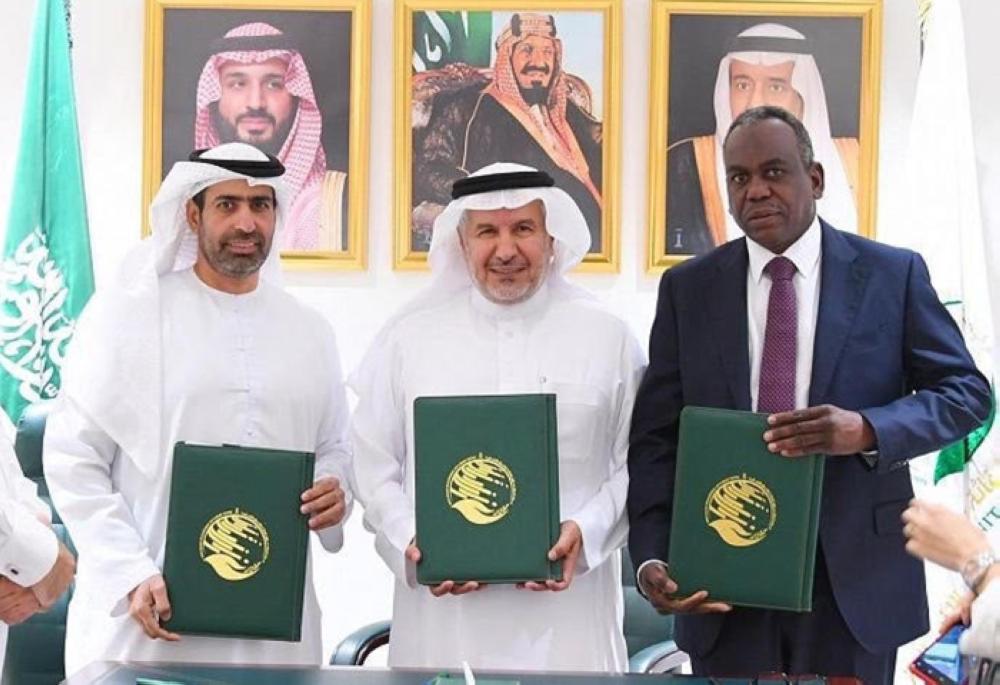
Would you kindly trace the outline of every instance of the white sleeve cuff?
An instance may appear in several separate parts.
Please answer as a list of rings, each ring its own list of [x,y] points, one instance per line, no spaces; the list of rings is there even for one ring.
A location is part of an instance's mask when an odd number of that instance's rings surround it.
[[[55,564],[59,550],[59,544],[55,534],[49,527],[41,522],[32,514],[25,511],[7,511],[7,516],[11,529],[6,541],[0,549],[0,574],[23,587],[30,587],[43,579]]]
[[[315,532],[325,551],[333,553],[340,551],[343,545],[344,537],[344,522]]]

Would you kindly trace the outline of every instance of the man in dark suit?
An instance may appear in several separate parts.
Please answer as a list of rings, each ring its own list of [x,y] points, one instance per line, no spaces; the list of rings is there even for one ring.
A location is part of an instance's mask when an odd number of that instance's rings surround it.
[[[905,553],[900,516],[912,495],[907,460],[961,438],[987,418],[990,400],[988,383],[975,367],[955,323],[938,300],[920,255],[836,230],[817,217],[815,206],[824,189],[824,170],[814,159],[808,133],[797,119],[780,108],[762,107],[745,111],[730,127],[723,149],[731,211],[746,236],[669,270],[662,278],[650,343],[650,363],[635,402],[629,458],[629,544],[642,591],[660,611],[678,613],[675,640],[691,656],[696,675],[753,675],[770,671],[857,676],[869,684],[892,683],[896,647],[929,630],[922,564]],[[679,413],[686,404],[769,412],[769,427],[762,437],[772,452],[789,459],[816,452],[827,454],[812,612],[804,614],[730,606],[710,599],[704,591],[680,598],[669,575],[668,557]]]

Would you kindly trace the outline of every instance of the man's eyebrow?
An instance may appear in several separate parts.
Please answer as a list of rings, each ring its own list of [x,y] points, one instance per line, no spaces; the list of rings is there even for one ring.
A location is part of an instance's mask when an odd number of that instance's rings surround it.
[[[269,202],[273,202],[273,198],[269,195],[265,194],[257,195],[245,195],[225,194],[214,197],[213,201],[217,201],[224,200],[232,202],[244,202],[260,200],[265,200]]]
[[[236,69],[238,70],[228,71],[222,78],[241,77],[248,77],[248,72]],[[285,78],[287,72],[266,72],[263,76],[263,78]]]

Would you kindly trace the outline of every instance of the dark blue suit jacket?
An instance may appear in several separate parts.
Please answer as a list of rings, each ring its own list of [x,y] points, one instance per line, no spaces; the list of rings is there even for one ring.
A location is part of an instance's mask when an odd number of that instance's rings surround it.
[[[928,619],[922,563],[905,553],[900,515],[913,494],[906,460],[933,451],[968,434],[988,416],[989,384],[975,367],[958,328],[932,288],[925,264],[918,254],[841,232],[823,223],[820,297],[809,398],[810,405],[829,404],[863,413],[876,431],[879,455],[874,468],[859,457],[828,457],[821,510],[820,540],[836,602],[855,638],[871,652],[885,652],[928,631]],[[748,256],[745,240],[737,240],[667,271],[661,279],[656,316],[650,339],[650,364],[638,392],[632,422],[629,461],[630,482],[627,505],[630,524],[629,549],[637,567],[650,558],[668,559],[679,412],[686,405],[751,409],[746,291]],[[676,642],[687,652],[702,656],[713,647],[725,616],[678,616]]]

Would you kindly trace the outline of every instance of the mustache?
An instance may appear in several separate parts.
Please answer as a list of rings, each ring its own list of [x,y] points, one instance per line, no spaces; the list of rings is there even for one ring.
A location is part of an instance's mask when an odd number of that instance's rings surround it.
[[[224,246],[234,241],[241,241],[239,242],[251,241],[259,247],[262,247],[264,243],[264,238],[259,232],[255,231],[251,233],[248,233],[240,231],[231,231],[223,236],[222,240],[220,241]]]
[[[550,68],[546,65],[533,65],[529,64],[522,68],[520,73],[523,75],[528,75],[532,73],[536,73],[546,75],[550,74]]]
[[[238,126],[245,118],[261,119],[265,119],[269,121],[272,127],[276,127],[276,120],[274,116],[269,113],[265,108],[248,108],[245,112],[237,116],[236,123]]]
[[[487,268],[491,269],[508,270],[516,270],[528,267],[528,262],[523,256],[514,256],[509,259],[491,258],[487,263]]]

